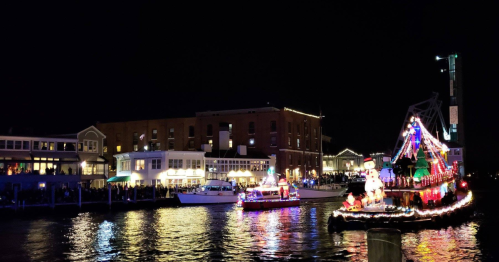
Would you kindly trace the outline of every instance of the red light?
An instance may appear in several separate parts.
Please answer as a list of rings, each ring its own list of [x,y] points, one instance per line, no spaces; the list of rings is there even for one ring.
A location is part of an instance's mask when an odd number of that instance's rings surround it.
[[[462,187],[464,187],[466,186],[466,182],[462,182],[461,186],[462,184]]]

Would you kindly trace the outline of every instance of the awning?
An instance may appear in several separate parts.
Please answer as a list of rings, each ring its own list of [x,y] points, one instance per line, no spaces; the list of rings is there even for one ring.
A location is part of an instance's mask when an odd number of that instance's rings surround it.
[[[109,182],[126,182],[131,180],[130,177],[131,176],[117,176],[110,178],[106,181]]]

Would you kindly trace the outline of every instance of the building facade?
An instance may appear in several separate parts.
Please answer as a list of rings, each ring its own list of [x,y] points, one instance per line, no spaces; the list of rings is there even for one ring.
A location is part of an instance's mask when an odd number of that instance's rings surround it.
[[[238,146],[238,150],[219,150],[213,151],[209,146],[203,149],[207,151],[154,151],[132,152],[117,154],[115,156],[117,164],[117,177],[123,178],[132,185],[162,185],[167,187],[196,186],[200,184],[204,184],[206,179],[212,179],[229,180],[246,185],[251,184],[256,184],[261,181],[266,176],[269,169],[273,169],[275,164],[275,158],[270,157],[263,155],[246,154],[244,146]]]
[[[324,173],[337,173],[350,174],[359,173],[365,170],[363,165],[364,161],[364,156],[353,151],[347,148],[342,151],[336,155],[324,155],[323,170]]]
[[[233,145],[246,145],[248,153],[259,152],[276,158],[275,171],[281,174],[291,181],[300,180],[301,177],[321,175],[322,168],[320,116],[308,114],[287,108],[264,107],[260,108],[233,110],[198,112],[195,117],[106,123],[98,123],[97,128],[107,137],[105,145],[107,152],[103,155],[110,163],[110,177],[116,170],[116,161],[113,156],[122,152],[157,151],[193,151],[200,150],[203,145],[210,145],[213,150],[224,150],[235,149]]]
[[[27,188],[42,188],[52,185],[73,187],[80,183],[85,187],[104,185],[108,172],[107,161],[102,157],[104,136],[96,127],[92,126],[76,134],[61,135],[46,137],[14,136],[0,136],[0,189],[16,187],[20,189]]]

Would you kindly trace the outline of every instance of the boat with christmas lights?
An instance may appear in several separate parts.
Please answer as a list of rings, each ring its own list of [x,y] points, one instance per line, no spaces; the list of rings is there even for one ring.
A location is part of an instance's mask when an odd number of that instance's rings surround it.
[[[204,185],[197,189],[193,192],[179,193],[177,195],[181,204],[209,204],[232,203],[236,203],[238,200],[238,196],[234,193],[234,189],[231,183],[225,181],[214,179],[208,179]]]
[[[245,210],[260,210],[265,209],[298,206],[300,205],[300,197],[297,187],[287,182],[286,179],[280,179],[277,183],[274,174],[269,173],[267,177],[262,182],[259,187],[251,188],[247,188],[245,192],[238,195],[237,207],[241,207]]]
[[[407,131],[403,135],[405,139],[401,148],[393,158],[387,155],[383,159],[383,168],[379,171],[374,168],[375,164],[372,158],[363,159],[366,172],[365,193],[355,197],[350,193],[342,207],[332,212],[328,220],[328,227],[329,231],[362,227],[366,228],[375,227],[398,227],[420,225],[424,224],[437,225],[468,217],[473,211],[473,197],[472,192],[468,190],[466,182],[459,180],[456,161],[451,166],[446,163],[448,147],[431,135],[417,116],[411,118]],[[404,162],[410,162],[409,174],[400,173],[395,174],[393,165],[397,166]],[[412,166],[417,170],[412,176]]]

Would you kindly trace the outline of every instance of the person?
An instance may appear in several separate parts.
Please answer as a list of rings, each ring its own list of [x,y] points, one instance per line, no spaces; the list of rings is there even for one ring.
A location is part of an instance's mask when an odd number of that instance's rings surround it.
[[[280,195],[282,200],[284,197],[283,198],[284,194],[284,190],[282,186],[280,188]]]
[[[414,200],[414,205],[415,205],[420,209],[422,209],[423,205],[423,202],[419,194],[420,193],[415,193],[414,195],[413,202]]]
[[[452,190],[449,190],[448,193],[448,203],[446,204],[451,204],[456,200],[455,197],[455,196]]]
[[[72,169],[70,166],[68,169],[68,174],[71,175],[72,175]]]

